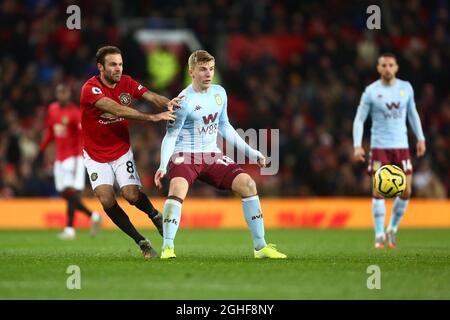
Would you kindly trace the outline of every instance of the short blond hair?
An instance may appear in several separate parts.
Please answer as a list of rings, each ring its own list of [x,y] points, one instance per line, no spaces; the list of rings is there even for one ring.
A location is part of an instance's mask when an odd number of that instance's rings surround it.
[[[197,64],[205,63],[211,61],[215,61],[215,58],[211,54],[204,50],[195,50],[190,56],[188,60],[189,69],[192,71]]]

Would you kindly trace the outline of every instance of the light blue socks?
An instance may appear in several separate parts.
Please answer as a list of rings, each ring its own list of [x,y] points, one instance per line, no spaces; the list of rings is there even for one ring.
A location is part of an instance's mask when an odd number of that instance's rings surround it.
[[[163,248],[168,247],[174,247],[174,239],[176,235],[180,223],[181,215],[181,211],[182,205],[179,201],[172,199],[167,199],[164,206],[163,221],[163,233],[164,237],[163,242]]]
[[[394,202],[391,218],[390,223],[388,227],[388,231],[392,231],[397,232],[397,231],[400,221],[406,210],[409,200],[405,200],[400,198],[396,198]]]
[[[257,251],[261,249],[267,245],[264,238],[264,226],[261,208],[259,198],[257,195],[250,197],[246,198],[242,198],[242,205],[245,218],[246,222],[250,229],[252,235],[254,247]]]
[[[375,236],[379,237],[384,235],[384,221],[386,209],[385,206],[385,201],[384,199],[380,199],[372,198],[372,209],[374,222]]]

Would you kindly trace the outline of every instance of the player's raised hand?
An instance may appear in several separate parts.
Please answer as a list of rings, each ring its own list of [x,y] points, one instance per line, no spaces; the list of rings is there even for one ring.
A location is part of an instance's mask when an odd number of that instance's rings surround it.
[[[356,161],[360,161],[365,162],[365,152],[363,147],[355,147],[354,150],[354,160]]]
[[[162,170],[158,170],[155,175],[154,180],[155,184],[158,189],[161,189],[162,187],[161,179],[165,176],[165,172]]]
[[[164,120],[173,121],[177,120],[176,119],[176,117],[173,111],[165,111],[167,112],[163,112],[156,114],[152,115],[152,121],[156,122]]]
[[[174,109],[181,108],[180,103],[184,96],[178,96],[169,101],[167,105],[167,109],[170,111],[173,111]]]
[[[426,151],[426,145],[424,140],[420,140],[422,141],[418,141],[416,147],[417,152],[417,156],[420,157],[424,155]]]

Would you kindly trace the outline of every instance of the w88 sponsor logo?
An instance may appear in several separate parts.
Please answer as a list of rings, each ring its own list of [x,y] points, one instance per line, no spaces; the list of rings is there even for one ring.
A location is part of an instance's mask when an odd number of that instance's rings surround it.
[[[218,112],[217,112],[213,114],[209,114],[206,116],[202,116],[204,126],[200,128],[198,128],[198,132],[200,135],[203,134],[216,134],[218,129],[218,124],[214,122],[217,120]]]
[[[199,134],[216,134],[218,130],[218,125],[217,123],[213,123],[213,124],[207,126],[203,126],[203,127],[197,129]]]
[[[393,110],[389,111],[384,111],[383,113],[384,117],[386,120],[393,119],[397,119],[402,118],[402,111],[398,110]]]

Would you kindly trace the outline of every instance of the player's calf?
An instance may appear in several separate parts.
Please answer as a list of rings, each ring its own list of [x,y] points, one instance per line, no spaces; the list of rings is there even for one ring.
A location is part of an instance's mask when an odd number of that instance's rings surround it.
[[[157,229],[160,235],[163,236],[163,216],[162,214],[158,212],[159,213],[155,216],[151,218],[151,219],[153,223]]]

